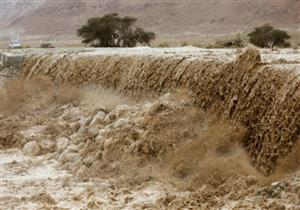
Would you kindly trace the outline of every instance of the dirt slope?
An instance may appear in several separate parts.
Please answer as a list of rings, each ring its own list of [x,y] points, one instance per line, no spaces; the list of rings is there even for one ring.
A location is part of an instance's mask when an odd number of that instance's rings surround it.
[[[85,22],[88,17],[92,16],[101,15],[111,12],[118,12],[123,15],[132,15],[140,18],[139,25],[143,26],[160,34],[173,36],[180,35],[186,36],[196,34],[217,34],[244,31],[254,26],[270,23],[283,28],[295,29],[299,28],[300,18],[300,0],[256,0],[222,1],[218,0],[204,1],[154,1],[148,0],[140,1],[126,0],[122,1],[118,0],[100,1],[79,0],[75,1],[58,1],[54,0],[36,1],[29,2],[25,1],[14,1],[4,0],[3,6],[4,10],[4,25],[11,29],[18,27],[24,30],[25,33],[31,35],[42,35],[53,36],[74,34],[77,28]]]

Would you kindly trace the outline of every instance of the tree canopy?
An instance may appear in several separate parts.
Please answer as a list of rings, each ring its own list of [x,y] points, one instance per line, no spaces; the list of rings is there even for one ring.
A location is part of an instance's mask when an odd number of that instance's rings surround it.
[[[80,28],[79,28],[77,32],[79,36],[83,38],[82,43],[89,44],[93,46],[100,47],[134,47],[139,43],[145,45],[150,45],[150,43],[155,37],[155,33],[151,32],[148,32],[141,28],[135,26],[137,19],[129,16],[121,17],[116,13],[111,13],[113,14],[108,14],[101,17],[95,17],[88,19],[87,23]]]
[[[286,31],[281,31],[283,30],[276,29],[272,26],[267,24],[256,28],[251,32],[248,35],[250,43],[251,43],[257,46],[265,48],[272,48],[275,46],[283,47],[287,47],[291,44],[285,40],[290,38]]]

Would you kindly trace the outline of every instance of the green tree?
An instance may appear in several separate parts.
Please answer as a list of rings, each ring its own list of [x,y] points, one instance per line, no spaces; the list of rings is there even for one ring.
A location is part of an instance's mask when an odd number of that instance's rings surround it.
[[[260,27],[256,28],[251,32],[248,35],[250,43],[251,43],[259,47],[268,48],[272,48],[275,46],[283,47],[287,47],[290,46],[290,42],[285,41],[290,38],[286,31],[281,31],[283,30],[276,29],[272,26],[267,24]]]
[[[155,39],[155,33],[145,31],[141,28],[136,27],[135,24],[137,20],[136,18],[127,16],[122,18],[116,13],[111,13],[113,14],[108,14],[101,17],[96,17],[88,19],[87,23],[77,30],[78,36],[83,37],[82,43],[89,44],[93,46],[100,47],[134,47],[139,43],[149,45],[152,40]]]
[[[135,32],[136,36],[137,39],[139,43],[143,44],[150,45],[150,42],[155,39],[155,33],[151,32],[147,32],[145,31],[141,28],[136,28]]]

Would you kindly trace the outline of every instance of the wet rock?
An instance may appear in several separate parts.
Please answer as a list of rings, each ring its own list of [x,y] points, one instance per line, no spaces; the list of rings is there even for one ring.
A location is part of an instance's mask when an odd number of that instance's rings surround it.
[[[81,146],[72,144],[70,145],[65,149],[66,153],[78,153],[80,149],[80,147]]]
[[[122,118],[120,119],[119,119],[113,123],[111,124],[111,128],[115,129],[116,128],[120,127],[125,124],[128,124],[129,123],[129,119],[127,118]]]
[[[114,110],[114,112],[119,114],[127,112],[133,108],[127,105],[122,104],[124,105],[122,105],[117,105]]]
[[[67,148],[69,144],[69,140],[68,139],[63,137],[64,138],[61,138],[57,139],[56,145],[59,152],[61,152],[65,150]]]
[[[93,157],[89,156],[85,158],[84,157],[83,163],[85,166],[90,167],[95,160],[95,157],[91,156]]]
[[[59,156],[58,161],[60,164],[64,164],[68,162],[76,162],[76,161],[80,160],[80,155],[78,153],[72,152],[67,152],[65,151]]]
[[[75,162],[80,159],[80,155],[79,157],[78,153],[67,153],[65,157],[68,162]]]
[[[77,176],[81,178],[85,177],[85,174],[88,169],[85,165],[82,165],[78,170],[76,174],[76,176]]]
[[[91,120],[92,120],[91,117],[83,117],[79,120],[80,126],[81,127],[86,126],[90,124]]]
[[[113,113],[109,113],[108,116],[107,114],[104,120],[105,123],[110,123],[116,120],[117,119],[117,115]]]
[[[29,142],[24,145],[22,150],[23,154],[31,156],[36,156],[41,154],[41,149],[37,142],[35,141],[31,141]]]
[[[288,186],[286,185],[288,184],[279,182],[275,182],[273,183],[272,183],[270,187],[262,188],[261,190],[257,191],[257,195],[261,195],[265,196],[269,198],[280,198],[281,196],[281,192]]]
[[[156,102],[154,103],[149,107],[148,112],[150,115],[154,115],[159,113],[167,109],[168,108],[166,104],[160,102]]]
[[[271,203],[268,207],[268,209],[277,210],[285,210],[286,209],[284,205],[275,201]]]
[[[41,192],[41,193],[33,195],[30,200],[33,201],[38,201],[38,202],[50,204],[55,205],[56,203],[57,202],[53,199],[51,195],[50,195],[46,192]]]
[[[93,138],[98,135],[99,131],[99,129],[95,126],[93,126],[89,128],[88,127],[87,134],[90,138]]]
[[[41,148],[43,151],[44,152],[54,152],[55,150],[55,145],[56,147],[55,141],[53,141],[46,139],[47,140],[42,140],[40,144],[39,144]]]
[[[77,159],[76,162],[70,164],[71,168],[70,166],[70,169],[73,174],[77,174],[76,173],[83,164],[83,162],[81,160]]]
[[[70,124],[70,128],[74,131],[72,132],[77,132],[80,128],[81,126],[79,122],[74,122]]]
[[[92,126],[100,123],[103,122],[106,115],[106,113],[102,111],[99,111],[92,120],[90,124]]]

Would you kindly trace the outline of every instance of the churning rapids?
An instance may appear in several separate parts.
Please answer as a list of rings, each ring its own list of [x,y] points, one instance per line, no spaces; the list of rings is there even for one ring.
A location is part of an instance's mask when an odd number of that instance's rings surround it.
[[[199,54],[190,49],[190,54],[163,52],[146,48],[144,53],[117,51],[78,53],[55,53],[30,56],[26,59],[22,68],[15,78],[2,82],[0,119],[1,125],[0,145],[1,173],[1,192],[0,209],[189,209],[300,209],[300,203],[300,73],[298,60],[276,59],[272,51],[268,58],[252,46],[240,52],[228,54],[222,49]],[[294,51],[286,56],[299,58],[299,51]]]

